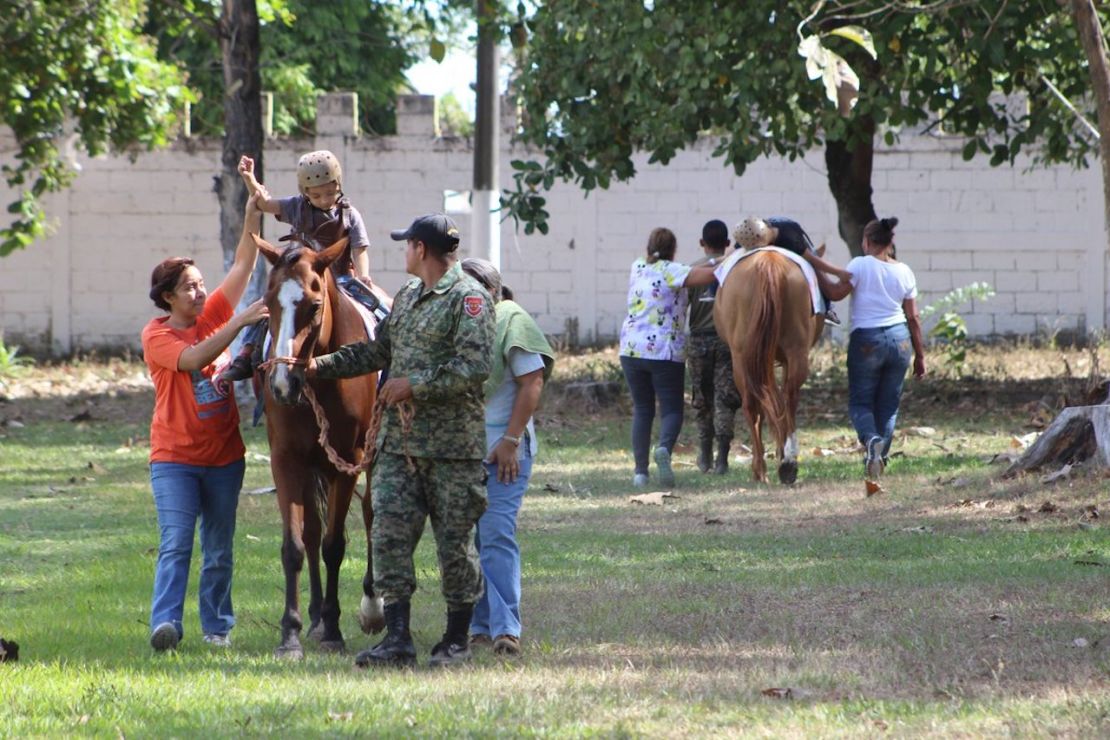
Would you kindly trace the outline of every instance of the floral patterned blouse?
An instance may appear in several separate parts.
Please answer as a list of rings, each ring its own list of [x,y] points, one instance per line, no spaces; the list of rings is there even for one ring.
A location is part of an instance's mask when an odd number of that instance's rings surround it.
[[[685,264],[664,260],[648,263],[643,257],[634,262],[631,269],[628,296],[628,314],[622,325],[620,335],[620,354],[627,357],[685,362],[685,341],[684,322],[687,305],[687,293],[682,287],[691,268]]]

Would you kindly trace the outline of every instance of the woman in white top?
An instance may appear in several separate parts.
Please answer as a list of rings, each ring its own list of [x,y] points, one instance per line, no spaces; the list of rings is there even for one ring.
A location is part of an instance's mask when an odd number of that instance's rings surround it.
[[[831,286],[830,298],[837,301],[851,293],[851,331],[847,361],[849,381],[849,414],[860,441],[865,446],[867,477],[874,480],[880,475],[887,461],[912,346],[914,376],[920,378],[926,373],[921,326],[916,305],[917,291],[915,277],[911,269],[894,258],[894,229],[898,222],[897,217],[870,221],[864,229],[863,244],[864,256],[852,259],[845,268],[852,276],[850,283],[841,283]]]
[[[654,453],[661,486],[674,486],[671,454],[683,422],[685,369],[685,340],[684,321],[687,304],[686,287],[706,286],[714,282],[715,257],[702,266],[692,267],[673,261],[677,247],[676,237],[670,229],[656,228],[650,234],[645,257],[637,258],[631,267],[628,295],[628,313],[620,332],[620,359],[633,401],[632,443],[635,462],[633,484],[639,488],[648,484],[648,454],[657,396],[662,420],[659,440]]]

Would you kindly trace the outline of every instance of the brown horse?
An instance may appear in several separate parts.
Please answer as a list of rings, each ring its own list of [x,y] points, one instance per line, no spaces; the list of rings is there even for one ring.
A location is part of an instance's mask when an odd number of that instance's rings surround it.
[[[775,437],[779,466],[778,473],[781,483],[791,484],[796,480],[798,446],[796,434],[796,416],[800,390],[808,374],[809,350],[819,337],[824,325],[824,317],[813,312],[810,290],[802,270],[788,258],[774,251],[760,251],[741,260],[729,273],[716,295],[714,317],[717,332],[730,346],[735,381],[751,431],[753,479],[765,483],[767,479],[761,428],[764,421],[768,423]],[[782,367],[781,386],[776,377],[776,364]]]
[[[359,465],[375,405],[377,373],[344,380],[305,380],[304,365],[310,357],[331,352],[346,344],[367,339],[361,314],[341,292],[329,266],[345,252],[346,237],[319,253],[296,243],[283,251],[255,236],[259,249],[272,266],[265,301],[270,313],[271,354],[283,359],[272,364],[263,383],[271,464],[283,526],[282,561],[285,578],[285,607],[281,622],[281,642],[275,654],[296,659],[304,657],[299,635],[303,625],[299,604],[299,576],[307,555],[310,586],[310,636],[318,637],[324,650],[343,650],[344,642],[339,623],[338,578],[346,547],[345,523],[358,475],[338,470],[318,441],[321,432],[313,408],[303,400],[315,398],[326,420],[328,443],[345,463]],[[378,632],[385,626],[380,601],[373,593],[369,541],[373,514],[368,489],[362,498],[364,520],[368,541],[368,558],[358,619],[364,632]],[[326,568],[326,590],[321,588],[320,555]]]

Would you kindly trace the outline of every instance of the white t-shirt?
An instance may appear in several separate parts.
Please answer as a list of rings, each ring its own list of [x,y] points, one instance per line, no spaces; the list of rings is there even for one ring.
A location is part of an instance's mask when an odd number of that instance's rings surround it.
[[[904,299],[917,297],[915,276],[908,266],[900,262],[886,262],[869,255],[853,258],[844,269],[852,274],[851,328],[881,328],[903,323],[907,320],[902,307]]]
[[[491,452],[507,429],[518,392],[516,378],[544,368],[545,364],[542,356],[536,353],[528,352],[518,347],[513,347],[509,350],[503,382],[486,400],[485,411],[485,423],[487,442],[487,454]],[[533,418],[529,418],[525,429],[530,456],[535,457],[538,450]],[[518,459],[523,457],[523,449],[518,449]]]

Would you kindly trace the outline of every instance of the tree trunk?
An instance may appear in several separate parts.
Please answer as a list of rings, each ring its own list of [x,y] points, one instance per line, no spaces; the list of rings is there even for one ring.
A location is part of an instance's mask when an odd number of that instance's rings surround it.
[[[1110,466],[1110,406],[1104,405],[1071,407],[1065,408],[1052,423],[1025,452],[1022,457],[1013,463],[1003,475],[1008,477],[1050,466],[1057,469],[1092,459],[1101,467]]]
[[[839,233],[848,246],[852,256],[862,256],[862,232],[867,223],[876,218],[872,197],[871,179],[873,166],[875,125],[872,118],[865,116],[858,121],[859,141],[826,141],[825,157],[828,174],[829,188],[837,203]]]
[[[1097,11],[1093,0],[1071,0],[1072,15],[1089,64],[1089,72],[1097,106],[1098,126],[1100,133],[1099,143],[1104,194],[1104,224],[1108,245],[1110,245],[1110,60],[1108,56],[1106,42],[1102,32]]]
[[[220,205],[220,234],[225,270],[231,266],[242,229],[247,190],[236,169],[240,158],[244,154],[254,158],[256,178],[264,183],[262,154],[263,136],[261,101],[259,20],[255,0],[224,0],[220,23],[220,44],[225,88],[222,169],[215,186]],[[244,297],[245,302],[260,294],[259,269],[256,269],[251,285]]]

